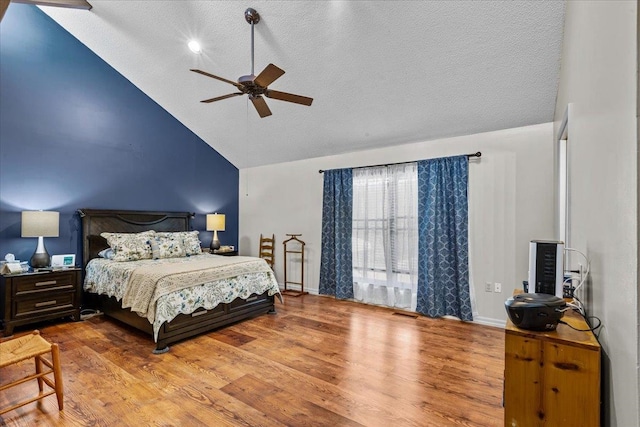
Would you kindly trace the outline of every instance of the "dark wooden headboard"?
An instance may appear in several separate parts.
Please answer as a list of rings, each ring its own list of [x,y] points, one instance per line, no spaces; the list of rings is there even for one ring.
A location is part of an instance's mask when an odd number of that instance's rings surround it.
[[[186,212],[156,212],[146,211],[112,210],[79,209],[78,212],[82,220],[82,232],[83,261],[84,267],[92,259],[98,256],[98,252],[108,247],[106,240],[99,235],[103,232],[110,232],[133,233],[149,230],[164,231],[191,231],[190,221],[194,214]]]

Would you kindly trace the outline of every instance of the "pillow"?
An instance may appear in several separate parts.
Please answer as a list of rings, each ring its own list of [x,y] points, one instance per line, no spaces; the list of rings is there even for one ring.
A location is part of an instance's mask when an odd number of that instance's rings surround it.
[[[149,240],[151,246],[153,259],[184,257],[186,256],[186,250],[183,241],[183,237],[177,233],[167,236],[152,236]]]
[[[191,231],[187,232],[182,232],[183,240],[187,255],[197,255],[202,253],[201,246],[201,242],[199,239],[199,231]]]
[[[105,238],[113,251],[113,261],[131,261],[143,259],[152,259],[152,251],[148,240],[155,235],[155,231],[151,230],[139,233],[111,233],[105,232],[100,235]]]
[[[160,237],[179,236],[183,239],[183,245],[186,251],[186,256],[193,255],[197,255],[202,253],[201,248],[201,243],[199,239],[199,231],[186,231],[182,232],[157,232],[156,236]]]
[[[107,259],[113,259],[114,255],[113,249],[111,248],[106,248],[98,253],[98,256]]]

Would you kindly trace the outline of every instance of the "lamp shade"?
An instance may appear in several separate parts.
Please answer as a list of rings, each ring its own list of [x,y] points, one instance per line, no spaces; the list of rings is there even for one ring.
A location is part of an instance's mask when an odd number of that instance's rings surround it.
[[[23,211],[21,219],[21,237],[59,237],[59,212],[49,211]]]
[[[206,231],[225,231],[225,215],[216,213],[214,214],[207,214],[206,221]]]

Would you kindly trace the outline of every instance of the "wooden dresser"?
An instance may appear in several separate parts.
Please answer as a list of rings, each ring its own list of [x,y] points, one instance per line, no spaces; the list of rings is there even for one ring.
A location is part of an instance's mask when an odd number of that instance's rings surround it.
[[[81,291],[81,271],[78,267],[63,270],[25,273],[0,276],[0,317],[4,329],[3,334],[7,336],[12,335],[14,327],[41,321],[69,316],[76,320],[80,320]]]
[[[600,346],[593,333],[576,331],[563,324],[559,324],[556,331],[546,332],[527,331],[516,327],[507,319],[505,338],[504,427],[554,426],[574,426],[587,427],[600,425],[600,371],[601,351]],[[578,314],[572,311],[566,313],[562,320],[568,323],[577,329],[589,329],[586,321]]]

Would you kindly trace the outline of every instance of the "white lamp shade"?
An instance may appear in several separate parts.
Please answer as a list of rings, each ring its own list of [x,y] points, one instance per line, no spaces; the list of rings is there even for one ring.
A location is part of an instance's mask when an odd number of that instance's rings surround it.
[[[214,213],[216,214],[207,214],[206,221],[206,231],[225,231],[225,214],[220,214]]]
[[[23,211],[21,219],[21,237],[59,237],[59,212],[49,211]]]

